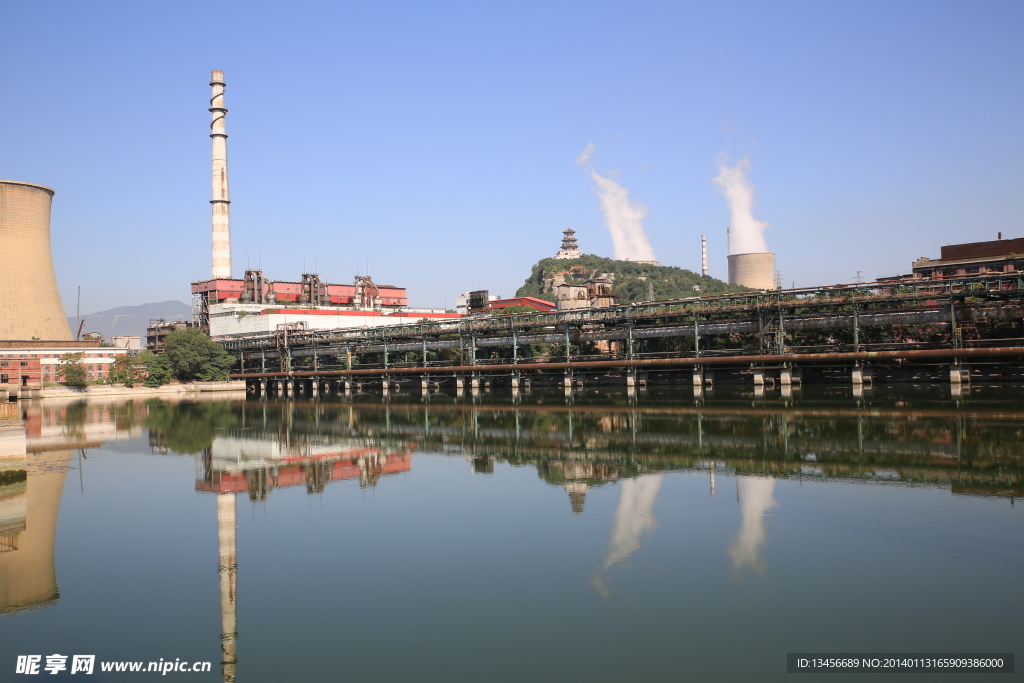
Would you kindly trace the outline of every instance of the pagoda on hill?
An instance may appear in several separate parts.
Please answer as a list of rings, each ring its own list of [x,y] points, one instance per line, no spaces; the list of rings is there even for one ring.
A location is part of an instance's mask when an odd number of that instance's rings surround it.
[[[568,227],[563,233],[562,245],[560,250],[555,255],[554,259],[573,259],[580,258],[582,254],[578,247],[577,241],[575,237],[575,231]]]

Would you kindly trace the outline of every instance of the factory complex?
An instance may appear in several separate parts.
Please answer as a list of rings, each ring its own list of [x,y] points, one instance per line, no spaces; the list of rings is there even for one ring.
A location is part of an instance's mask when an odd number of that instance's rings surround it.
[[[971,345],[986,336],[1005,341],[1008,355],[1018,354],[1018,335],[1005,336],[1022,314],[1017,298],[1024,287],[1024,238],[943,246],[940,258],[915,260],[911,273],[839,289],[828,287],[782,290],[775,283],[774,256],[762,241],[740,240],[730,228],[730,252],[728,256],[729,282],[751,290],[726,296],[706,296],[694,285],[694,296],[671,300],[651,294],[639,304],[625,305],[615,299],[615,274],[585,267],[574,229],[567,227],[554,259],[566,263],[544,280],[542,292],[555,292],[556,302],[525,295],[504,299],[480,289],[457,297],[457,312],[434,308],[409,308],[406,288],[376,283],[370,275],[356,275],[350,284],[331,283],[308,271],[295,280],[271,280],[260,269],[248,269],[237,279],[231,269],[230,217],[224,72],[214,71],[211,79],[212,199],[211,278],[191,283],[193,320],[177,322],[156,321],[147,337],[147,347],[159,354],[167,334],[182,327],[198,327],[238,356],[242,375],[251,374],[258,359],[260,374],[293,372],[292,360],[312,355],[311,373],[326,369],[338,373],[394,371],[396,363],[415,362],[391,353],[419,354],[419,371],[434,363],[455,375],[484,361],[517,366],[558,359],[568,373],[580,363],[664,364],[669,355],[698,367],[708,363],[708,354],[737,359],[755,352],[788,369],[788,354],[815,352],[831,358],[840,346],[855,355],[841,360],[861,363],[868,347],[859,334],[862,328],[893,328],[877,349],[900,354],[942,351],[944,360],[982,352]],[[87,381],[104,381],[117,357],[136,351],[70,329],[57,287],[50,248],[50,209],[54,191],[41,185],[0,180],[0,237],[6,268],[0,290],[0,400],[34,395],[47,382],[61,382],[62,355],[81,353]],[[707,277],[706,237],[701,235],[702,274]],[[512,307],[521,312],[489,321],[490,314]],[[904,325],[938,325],[933,329],[906,332]],[[553,345],[561,350],[531,351],[529,345]],[[904,283],[914,285],[913,296],[897,288]],[[834,309],[819,311],[803,300]],[[477,355],[478,347],[487,348],[487,359]],[[749,358],[734,363],[750,366]]]

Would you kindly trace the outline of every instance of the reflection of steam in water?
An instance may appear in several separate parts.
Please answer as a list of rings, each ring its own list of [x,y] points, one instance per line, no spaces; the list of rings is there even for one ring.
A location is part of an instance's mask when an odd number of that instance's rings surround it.
[[[639,548],[642,535],[651,533],[659,526],[653,515],[653,505],[658,494],[664,475],[659,474],[640,477],[623,481],[619,504],[615,516],[606,558],[600,570],[594,574],[591,581],[597,591],[605,598],[610,594],[601,574],[608,574],[612,566],[626,559]]]
[[[741,522],[739,531],[727,554],[732,558],[734,570],[738,570],[746,564],[762,574],[764,569],[764,561],[762,554],[767,538],[764,518],[768,510],[776,506],[777,502],[773,497],[776,479],[740,476],[736,478],[737,488],[737,496],[740,504]]]

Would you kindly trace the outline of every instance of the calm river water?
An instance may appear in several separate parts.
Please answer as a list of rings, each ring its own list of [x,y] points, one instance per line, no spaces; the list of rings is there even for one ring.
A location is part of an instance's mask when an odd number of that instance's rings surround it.
[[[1014,504],[1024,488],[1024,402],[1019,388],[976,387],[959,395],[938,386],[873,388],[856,397],[850,387],[814,387],[761,394],[726,387],[695,396],[690,389],[500,393],[365,394],[312,401],[265,401],[230,398],[24,403],[25,425],[0,427],[0,680],[36,680],[16,673],[19,657],[38,655],[44,680],[431,681],[730,681],[849,680],[836,674],[786,674],[786,653],[1015,653],[1024,640],[1024,510]],[[212,663],[207,673],[101,671],[103,662]],[[1021,680],[1017,674],[927,674],[915,680]],[[93,674],[71,673],[73,655],[96,655]],[[67,656],[67,668],[52,676],[44,668],[50,655]],[[870,680],[907,680],[907,675],[879,675]]]

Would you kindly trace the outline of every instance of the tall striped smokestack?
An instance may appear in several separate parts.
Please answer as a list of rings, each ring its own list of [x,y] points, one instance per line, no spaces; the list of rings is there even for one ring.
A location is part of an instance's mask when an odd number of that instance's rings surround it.
[[[213,70],[211,76],[212,95],[210,111],[212,115],[211,129],[212,153],[212,277],[227,279],[231,278],[231,260],[228,177],[227,166],[227,137],[225,123],[227,110],[224,106],[224,91],[225,87],[223,71]]]
[[[706,243],[706,235],[701,235],[702,255],[702,276],[708,276],[707,254]]]

